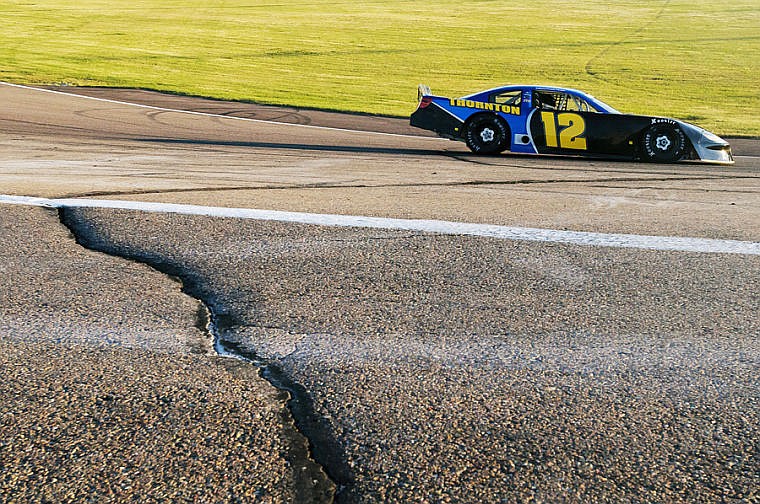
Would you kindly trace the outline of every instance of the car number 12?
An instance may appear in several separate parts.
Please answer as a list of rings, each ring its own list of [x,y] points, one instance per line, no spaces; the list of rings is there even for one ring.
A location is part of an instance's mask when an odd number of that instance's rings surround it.
[[[587,150],[587,145],[586,138],[583,136],[586,128],[584,117],[574,113],[562,113],[556,114],[551,112],[541,111],[541,118],[543,123],[547,147],[582,150]],[[562,129],[557,132],[557,125]]]

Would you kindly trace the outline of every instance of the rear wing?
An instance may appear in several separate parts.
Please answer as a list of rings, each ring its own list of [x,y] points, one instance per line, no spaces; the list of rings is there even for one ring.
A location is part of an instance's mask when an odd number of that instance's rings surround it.
[[[427,96],[432,95],[432,93],[431,89],[428,85],[424,84],[419,84],[418,86],[418,90],[417,97],[418,103],[422,98],[423,96]]]

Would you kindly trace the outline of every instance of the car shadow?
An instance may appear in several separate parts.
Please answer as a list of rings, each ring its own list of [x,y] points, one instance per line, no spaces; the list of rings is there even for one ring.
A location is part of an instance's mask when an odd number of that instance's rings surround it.
[[[137,141],[155,143],[186,145],[226,146],[266,149],[273,149],[328,152],[363,153],[369,153],[406,156],[410,155],[425,156],[435,155],[440,156],[446,156],[448,152],[440,149],[418,149],[339,145],[328,145],[293,143],[227,141],[215,140],[182,139],[160,138],[137,138]]]

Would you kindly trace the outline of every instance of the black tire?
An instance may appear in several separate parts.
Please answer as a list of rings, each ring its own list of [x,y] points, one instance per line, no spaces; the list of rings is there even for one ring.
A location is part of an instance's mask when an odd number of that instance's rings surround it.
[[[668,123],[657,123],[649,127],[642,138],[642,152],[645,159],[651,162],[670,163],[676,162],[682,158],[685,152],[687,143],[685,135],[681,129],[676,125]]]
[[[507,124],[497,116],[493,115],[478,115],[469,121],[465,129],[464,139],[466,144],[471,151],[477,154],[494,154],[499,153],[507,149],[509,142],[509,130]]]

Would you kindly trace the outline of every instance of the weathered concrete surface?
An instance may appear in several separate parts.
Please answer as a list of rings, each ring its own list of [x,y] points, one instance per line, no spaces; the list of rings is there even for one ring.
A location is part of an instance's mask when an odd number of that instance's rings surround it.
[[[231,117],[210,117],[126,106],[76,97],[0,86],[0,99],[15,106],[0,110],[0,185],[2,193],[55,197],[100,195],[105,198],[406,218],[423,218],[571,230],[758,240],[760,233],[760,156],[738,157],[736,166],[726,167],[688,164],[666,165],[510,155],[486,157],[470,155],[462,143],[435,138],[383,135],[238,120],[234,116],[262,116],[261,107],[140,92],[97,92],[99,96],[120,99],[140,99],[147,104],[216,113]],[[403,121],[368,117],[350,115],[350,126],[409,133]],[[333,115],[324,117],[313,112],[298,111],[313,124],[347,126]]]

